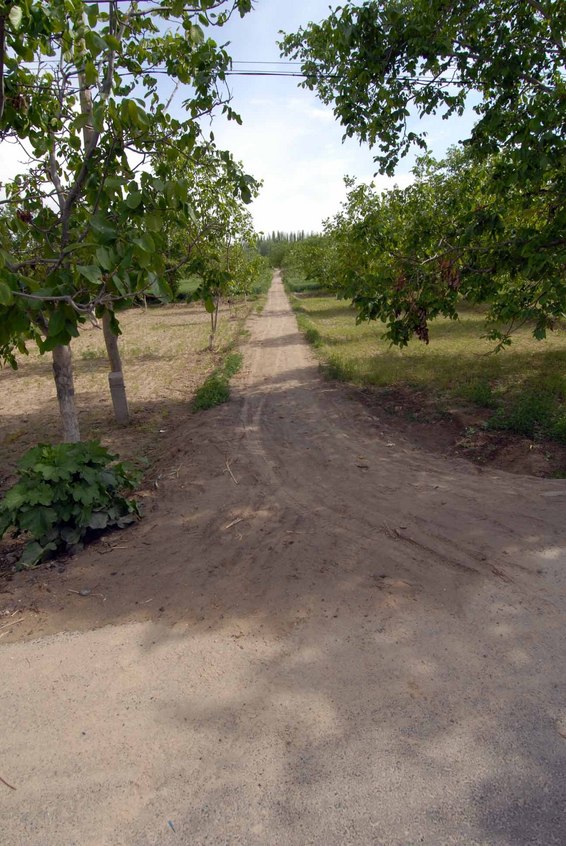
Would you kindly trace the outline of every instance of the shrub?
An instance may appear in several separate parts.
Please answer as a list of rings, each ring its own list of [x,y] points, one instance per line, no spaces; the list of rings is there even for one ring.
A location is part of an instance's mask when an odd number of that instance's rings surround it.
[[[21,568],[34,567],[56,551],[81,549],[83,541],[89,532],[125,526],[140,517],[137,502],[124,496],[124,492],[133,490],[139,480],[139,473],[124,463],[115,463],[116,456],[112,455],[97,440],[75,444],[39,445],[27,451],[18,462],[18,481],[8,490],[0,504],[0,538],[11,528],[28,539],[18,565]]]

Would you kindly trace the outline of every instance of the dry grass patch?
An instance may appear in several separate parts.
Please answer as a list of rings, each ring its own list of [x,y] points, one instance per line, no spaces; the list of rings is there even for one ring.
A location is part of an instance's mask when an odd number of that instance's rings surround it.
[[[244,320],[253,308],[253,304],[222,309],[214,353],[207,350],[210,319],[200,305],[176,304],[145,309],[131,309],[119,316],[122,329],[120,344],[132,421],[129,428],[118,427],[114,422],[107,380],[108,367],[101,329],[86,326],[72,346],[75,371],[75,389],[83,439],[100,438],[105,445],[125,458],[151,457],[151,452],[175,421],[188,414],[195,391],[219,363],[226,349],[240,337]],[[25,450],[39,442],[51,442],[60,440],[58,410],[50,356],[41,356],[30,348],[30,356],[20,356],[18,371],[0,370],[0,384],[4,399],[0,413],[0,486],[4,487],[12,475],[16,460]]]

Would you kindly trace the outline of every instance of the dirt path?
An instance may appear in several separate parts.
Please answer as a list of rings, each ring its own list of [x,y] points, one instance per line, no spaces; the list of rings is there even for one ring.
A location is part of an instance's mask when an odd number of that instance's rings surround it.
[[[432,457],[401,441],[341,388],[322,381],[276,278],[264,315],[253,319],[244,370],[233,402],[193,419],[177,430],[156,500],[143,524],[87,551],[63,573],[40,571],[32,591],[33,607],[0,643],[0,776],[18,789],[0,784],[0,839],[11,846],[149,846],[155,844],[310,844],[560,846],[566,842],[565,564],[566,484],[479,471],[471,465]],[[18,576],[0,600],[8,610],[30,593],[29,582]],[[88,598],[72,592],[89,587]]]

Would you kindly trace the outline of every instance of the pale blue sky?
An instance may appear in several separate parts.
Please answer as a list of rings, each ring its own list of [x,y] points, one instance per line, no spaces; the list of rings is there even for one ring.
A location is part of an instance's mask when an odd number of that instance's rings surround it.
[[[218,145],[230,149],[254,176],[264,180],[261,196],[251,206],[258,230],[319,230],[323,220],[336,212],[345,196],[343,178],[345,174],[370,182],[376,169],[370,148],[350,139],[342,143],[343,130],[333,116],[331,108],[323,105],[312,93],[298,87],[299,80],[291,78],[231,77],[230,84],[233,94],[233,106],[243,117],[243,127],[215,118],[213,128]],[[277,44],[279,30],[291,32],[311,21],[320,21],[328,15],[329,0],[257,0],[255,10],[243,19],[233,19],[218,35],[231,42],[228,50],[235,62],[281,61]],[[443,121],[440,117],[426,120],[431,149],[440,156],[446,148],[469,134],[474,115]],[[409,183],[412,160],[402,160],[394,180],[379,176],[374,180],[378,186]],[[234,64],[236,70],[244,65]]]

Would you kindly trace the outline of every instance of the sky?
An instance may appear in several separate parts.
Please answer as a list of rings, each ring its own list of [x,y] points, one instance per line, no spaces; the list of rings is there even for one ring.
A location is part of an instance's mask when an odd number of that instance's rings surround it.
[[[237,159],[242,161],[247,172],[263,182],[260,196],[250,207],[257,231],[268,233],[274,230],[320,232],[324,220],[336,214],[345,197],[344,176],[348,175],[360,181],[374,181],[378,189],[398,184],[402,187],[410,183],[413,160],[409,157],[401,162],[394,178],[374,176],[376,169],[371,150],[353,139],[342,140],[343,130],[333,116],[331,107],[321,103],[313,93],[301,88],[297,78],[231,76],[229,82],[233,98],[231,106],[243,117],[242,126],[218,116],[203,128],[213,130],[218,148],[230,150]],[[263,66],[250,64],[282,61],[277,43],[281,31],[293,32],[310,21],[320,21],[327,16],[331,0],[255,0],[253,11],[242,19],[236,14],[225,27],[211,31],[210,35],[221,44],[229,43],[227,49],[233,60],[235,70],[252,67],[263,70],[285,70],[283,65]],[[449,146],[469,135],[474,115],[469,111],[462,117],[444,121],[440,118],[428,118],[426,127],[431,151],[440,157]],[[20,163],[26,158],[18,146],[3,142],[0,151],[0,180],[7,180],[24,169]],[[180,91],[170,108],[179,110],[183,95]],[[163,89],[164,99],[171,93]]]
[[[376,169],[370,148],[351,138],[342,143],[343,129],[335,119],[331,107],[321,103],[313,93],[299,87],[297,78],[230,77],[233,105],[244,121],[242,126],[219,119],[214,120],[213,129],[218,145],[231,151],[254,177],[262,179],[264,184],[259,198],[250,207],[258,231],[320,231],[323,220],[334,215],[345,197],[344,176],[348,175],[365,182],[374,181],[378,188],[391,186],[395,183],[403,187],[411,181],[412,158],[402,161],[394,178],[374,176]],[[282,61],[278,47],[279,31],[293,32],[310,21],[320,21],[328,15],[329,0],[257,0],[254,11],[242,18],[233,18],[216,36],[219,42],[230,41],[228,50],[234,61],[234,70],[253,62],[269,62]],[[431,150],[440,157],[450,145],[469,135],[473,114],[445,121],[440,118],[427,119],[427,130]]]

